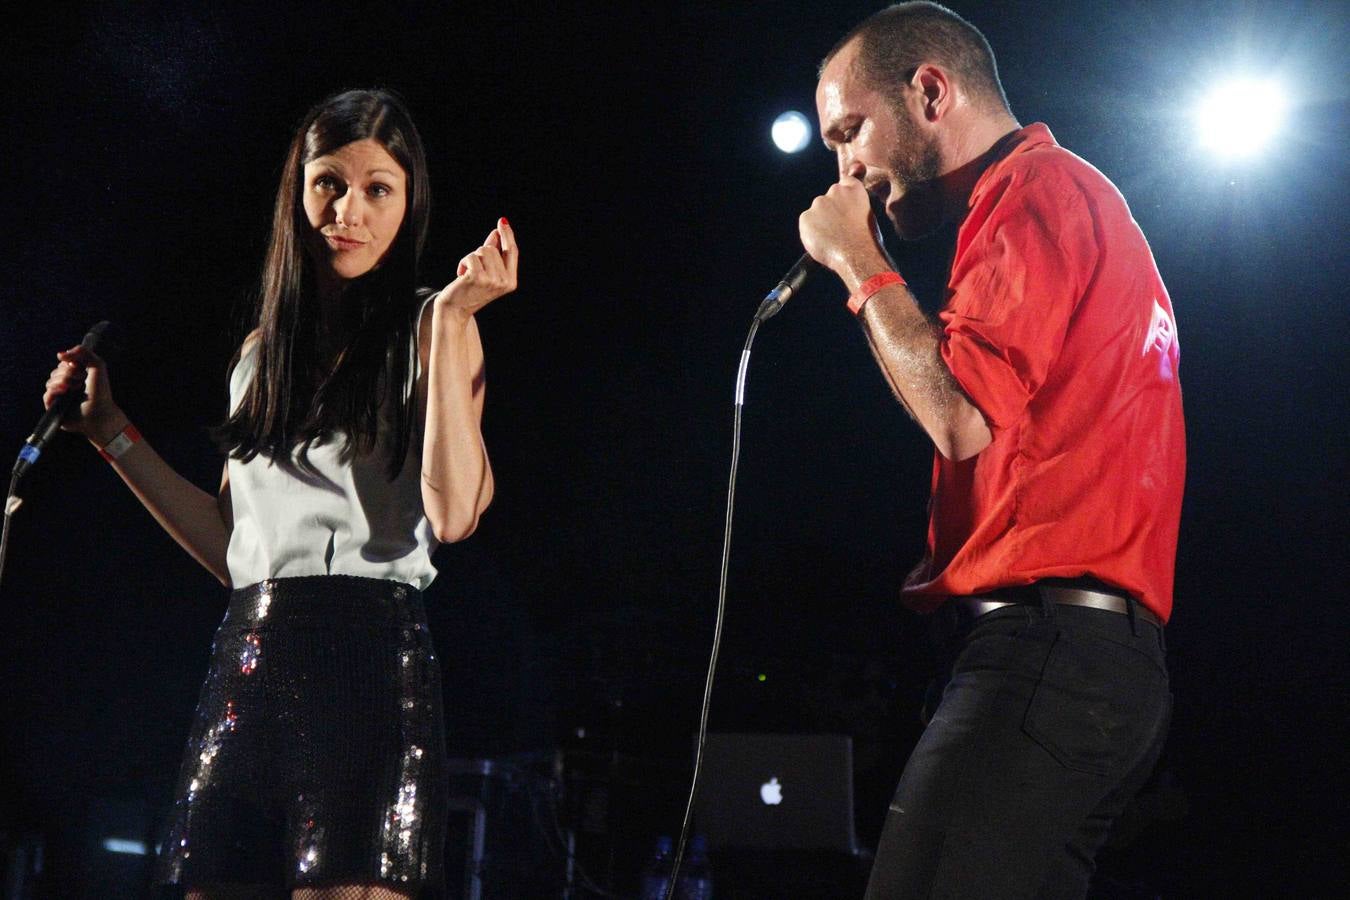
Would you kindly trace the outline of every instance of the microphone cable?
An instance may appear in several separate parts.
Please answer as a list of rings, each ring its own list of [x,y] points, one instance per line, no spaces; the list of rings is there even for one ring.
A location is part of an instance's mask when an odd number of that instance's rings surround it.
[[[776,288],[762,303],[752,322],[741,354],[735,388],[732,450],[726,501],[726,509],[718,595],[713,641],[703,694],[693,774],[677,847],[664,900],[673,900],[684,855],[703,762],[712,689],[720,650],[725,611],[736,480],[740,451],[745,387],[752,344],[761,323],[777,312],[792,291],[780,291]]]

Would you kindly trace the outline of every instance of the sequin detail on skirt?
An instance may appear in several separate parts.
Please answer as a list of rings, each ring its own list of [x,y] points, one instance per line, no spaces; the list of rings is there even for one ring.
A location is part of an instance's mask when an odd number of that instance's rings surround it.
[[[212,883],[265,884],[288,887],[342,883],[386,884],[414,895],[426,888],[440,889],[447,802],[441,682],[419,591],[400,583],[347,576],[273,579],[233,592],[225,618],[217,633],[209,672],[200,697],[176,791],[176,801],[156,873],[158,882],[188,886]]]

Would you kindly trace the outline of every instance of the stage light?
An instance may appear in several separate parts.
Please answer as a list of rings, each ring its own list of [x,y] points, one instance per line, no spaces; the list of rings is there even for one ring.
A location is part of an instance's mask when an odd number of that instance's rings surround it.
[[[1235,159],[1254,156],[1267,146],[1279,131],[1284,121],[1286,110],[1285,94],[1280,85],[1272,80],[1236,79],[1213,88],[1201,101],[1196,111],[1197,136],[1202,147],[1224,158]]]
[[[789,111],[778,116],[772,125],[771,134],[774,143],[782,152],[791,154],[799,152],[807,146],[810,140],[811,130],[810,122],[801,112]]]
[[[127,839],[110,837],[103,840],[102,845],[106,851],[118,854],[141,855],[147,855],[149,851],[145,842]]]

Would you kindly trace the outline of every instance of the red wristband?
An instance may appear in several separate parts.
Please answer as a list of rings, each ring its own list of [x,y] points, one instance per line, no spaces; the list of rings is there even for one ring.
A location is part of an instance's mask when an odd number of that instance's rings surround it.
[[[141,435],[134,425],[128,424],[109,442],[99,449],[99,453],[106,461],[111,462],[122,456],[131,446],[141,441]]]
[[[896,271],[886,271],[873,276],[862,283],[859,287],[847,300],[847,307],[855,316],[860,314],[862,308],[870,297],[886,286],[893,284],[907,285],[905,281]]]

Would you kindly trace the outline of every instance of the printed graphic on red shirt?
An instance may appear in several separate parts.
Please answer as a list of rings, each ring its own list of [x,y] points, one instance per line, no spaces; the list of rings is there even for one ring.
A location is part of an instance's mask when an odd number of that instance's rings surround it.
[[[1177,340],[1175,323],[1171,315],[1155,297],[1153,304],[1151,323],[1141,351],[1141,356],[1145,356],[1151,351],[1157,351],[1161,357],[1159,363],[1163,377],[1170,379],[1173,375],[1172,368],[1172,349]]]

